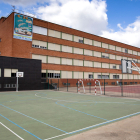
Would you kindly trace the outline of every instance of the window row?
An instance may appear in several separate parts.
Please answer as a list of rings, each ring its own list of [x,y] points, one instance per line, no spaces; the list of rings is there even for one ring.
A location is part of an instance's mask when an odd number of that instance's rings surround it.
[[[59,38],[60,38],[71,41],[82,43],[95,46],[104,48],[118,51],[131,54],[140,56],[140,52],[134,51],[129,49],[123,48],[116,46],[108,44],[93,40],[86,38],[85,38],[78,36],[73,35],[61,32],[49,29],[47,30],[47,28],[42,27],[33,25],[33,33],[39,33],[37,34],[47,35],[47,31],[48,33],[48,36]]]
[[[117,69],[121,69],[121,65],[112,64],[106,63],[97,62],[82,60],[75,59],[63,58],[49,56],[45,56],[41,55],[32,54],[32,59],[38,59],[42,61],[42,63],[50,63],[54,64],[69,65],[79,66],[92,67],[104,68]]]
[[[111,74],[107,73],[98,73],[88,72],[84,72],[68,71],[64,71],[48,70],[42,70],[42,78],[60,78],[64,79],[67,78],[71,79],[69,78],[76,79],[84,79],[82,78],[86,79],[90,78],[95,79],[139,79],[140,77],[140,75],[124,74],[117,74],[113,73],[115,74],[109,73]]]
[[[78,48],[67,46],[57,44],[49,43],[42,41],[37,40],[33,40],[32,43],[32,47],[51,50],[58,51],[60,51],[65,52],[78,54],[90,56],[99,57],[110,59],[118,60],[125,59],[133,60],[136,63],[140,63],[140,60],[130,58],[126,57],[118,56],[119,55],[114,55],[106,53],[103,53],[95,51],[84,49]]]

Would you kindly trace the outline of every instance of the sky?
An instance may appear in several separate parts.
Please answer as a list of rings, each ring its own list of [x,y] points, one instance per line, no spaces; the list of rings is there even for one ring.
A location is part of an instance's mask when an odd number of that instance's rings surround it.
[[[0,17],[4,16],[7,17],[12,11],[12,6],[10,5],[14,5],[17,10],[17,12],[21,12],[28,15],[33,15],[37,18],[65,26],[93,34],[100,36],[120,42],[140,48],[140,0],[0,0]]]

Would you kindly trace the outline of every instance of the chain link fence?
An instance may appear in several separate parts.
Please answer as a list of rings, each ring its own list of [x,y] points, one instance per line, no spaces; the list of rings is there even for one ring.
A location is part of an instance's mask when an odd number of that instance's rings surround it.
[[[96,95],[100,94],[99,95],[113,96],[124,97],[140,98],[140,80],[136,80],[120,79],[46,79],[46,82],[44,83],[42,83],[42,89],[48,89],[60,91],[64,92],[81,93],[89,95],[91,94],[93,95],[97,94]]]

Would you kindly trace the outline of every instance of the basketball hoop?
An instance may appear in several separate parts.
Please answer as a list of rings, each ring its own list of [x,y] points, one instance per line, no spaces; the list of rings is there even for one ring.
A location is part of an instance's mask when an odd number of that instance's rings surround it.
[[[24,72],[16,72],[17,82],[16,90],[18,93],[18,78],[24,77]]]

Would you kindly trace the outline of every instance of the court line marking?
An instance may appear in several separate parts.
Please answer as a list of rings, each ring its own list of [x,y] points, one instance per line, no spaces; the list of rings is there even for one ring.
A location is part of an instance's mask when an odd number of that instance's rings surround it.
[[[42,140],[42,139],[33,134],[22,127],[10,120],[4,116],[0,114],[0,116],[4,118],[9,121],[23,130],[35,137],[40,140]]]
[[[128,115],[118,118],[111,120],[101,123],[87,127],[77,130],[70,132],[69,133],[56,136],[45,139],[43,140],[48,140],[52,139],[66,135],[71,134],[72,134],[82,131],[92,128],[106,124],[120,120],[124,119],[125,118],[126,118],[140,114],[140,112],[138,112]]]
[[[108,120],[97,116],[86,113],[72,108],[66,106],[62,104],[58,104],[57,102],[59,101],[55,102],[56,104],[61,106],[75,111],[78,112],[82,113],[86,115],[94,117],[100,119],[108,121]]]
[[[130,100],[135,100],[140,101],[140,99],[135,99],[137,98],[132,99],[132,97],[128,98],[130,97],[120,97],[122,96],[118,97],[120,96],[116,97],[112,97],[103,95],[98,95],[100,96],[96,95],[91,94],[93,95],[81,94],[83,93],[78,94],[73,92],[59,91],[61,90],[57,91],[48,90],[46,91],[54,92],[67,93],[69,93],[77,95],[90,96],[98,97],[107,98],[116,98],[114,99],[118,98],[117,99]],[[45,91],[41,90],[44,92],[47,92]]]
[[[138,102],[136,101],[130,101],[116,102],[102,102],[98,101],[100,102],[94,101],[90,102],[78,101],[73,101],[63,100],[51,98],[45,97],[43,97],[36,94],[43,94],[41,93],[36,93],[35,96],[40,98],[44,98],[52,100],[57,101],[69,102],[82,103],[96,103],[94,102],[99,103],[124,103],[128,102],[126,103],[131,102]],[[129,100],[129,99],[128,98],[128,100]],[[130,98],[130,100],[131,100],[131,99]],[[133,99],[132,98],[132,100],[133,100]]]
[[[15,110],[1,104],[0,105],[2,106],[13,111],[18,113],[29,118],[41,123],[48,126],[63,132],[65,133],[69,133],[65,131],[53,126],[38,120],[34,118],[24,114]]]
[[[2,123],[0,122],[1,125],[3,126],[15,135],[22,140],[24,140],[24,139],[14,132],[9,128]]]

